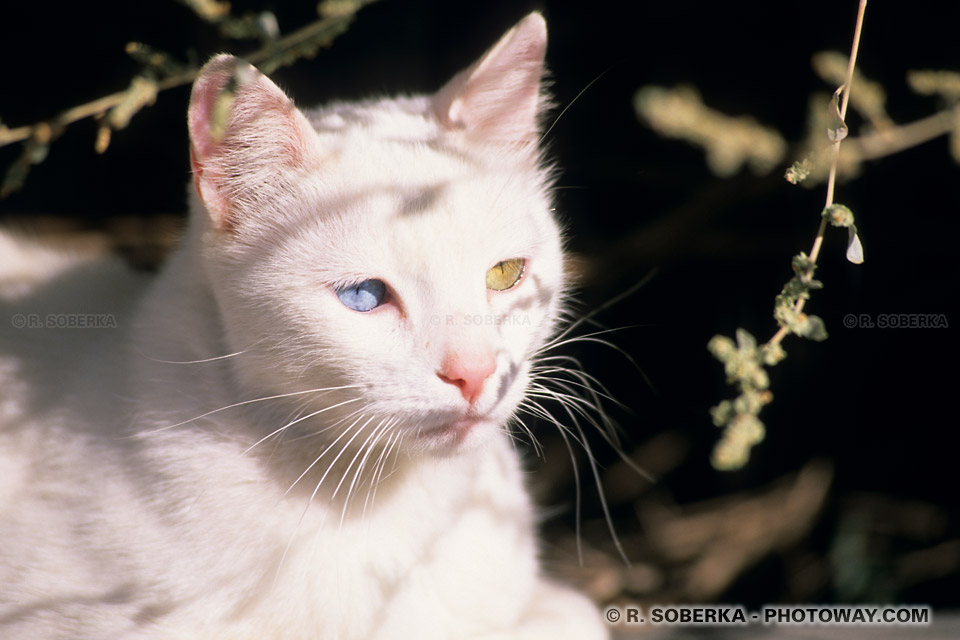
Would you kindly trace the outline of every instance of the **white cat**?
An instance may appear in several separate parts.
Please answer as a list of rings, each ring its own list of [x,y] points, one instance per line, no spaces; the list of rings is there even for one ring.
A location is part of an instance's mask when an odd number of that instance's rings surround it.
[[[477,62],[433,95],[335,105],[301,112],[267,77],[230,56],[218,56],[204,67],[194,87],[188,114],[195,190],[190,223],[181,247],[152,282],[112,262],[72,260],[0,235],[0,340],[0,638],[399,639],[510,638],[590,640],[608,635],[597,611],[586,598],[543,577],[538,565],[534,512],[507,428],[531,380],[531,360],[554,332],[564,289],[560,232],[550,213],[550,172],[541,165],[538,128],[546,31],[541,15],[531,13]]]

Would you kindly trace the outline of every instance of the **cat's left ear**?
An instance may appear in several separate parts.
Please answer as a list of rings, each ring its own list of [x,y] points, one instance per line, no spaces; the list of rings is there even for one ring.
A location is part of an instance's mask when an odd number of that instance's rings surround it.
[[[509,31],[473,65],[456,75],[433,98],[434,112],[443,126],[451,130],[463,130],[469,137],[482,141],[509,143],[535,143],[538,138],[538,115],[543,105],[541,90],[546,44],[546,25],[542,16],[534,11]]]

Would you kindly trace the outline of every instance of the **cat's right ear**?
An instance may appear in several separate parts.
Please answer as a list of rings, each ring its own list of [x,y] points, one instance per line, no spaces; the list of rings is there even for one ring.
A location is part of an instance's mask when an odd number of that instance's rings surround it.
[[[306,167],[319,162],[319,154],[315,148],[315,135],[308,121],[281,89],[262,73],[247,63],[229,55],[218,55],[203,67],[193,85],[188,115],[194,187],[217,229],[227,231],[236,225],[245,208],[256,208],[272,195],[282,192],[286,168]]]

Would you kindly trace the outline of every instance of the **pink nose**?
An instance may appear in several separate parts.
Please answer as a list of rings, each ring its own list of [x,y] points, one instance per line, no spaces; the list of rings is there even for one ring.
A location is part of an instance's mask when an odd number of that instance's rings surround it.
[[[496,371],[496,363],[494,353],[484,350],[475,352],[451,352],[445,357],[437,374],[440,379],[459,388],[462,396],[472,405],[482,393],[485,381]]]

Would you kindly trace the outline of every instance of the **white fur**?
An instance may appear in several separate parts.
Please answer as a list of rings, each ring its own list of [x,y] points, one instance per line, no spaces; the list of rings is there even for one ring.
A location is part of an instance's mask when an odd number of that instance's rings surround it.
[[[532,356],[553,332],[563,286],[560,238],[550,212],[549,181],[532,140],[542,64],[543,19],[534,13],[437,96],[334,105],[302,115],[264,76],[244,70],[223,137],[211,136],[210,109],[237,63],[222,56],[209,64],[195,87],[191,115],[197,189],[188,236],[159,276],[147,286],[109,262],[65,264],[61,258],[5,250],[0,265],[3,288],[0,373],[0,638],[328,638],[332,639],[603,638],[606,629],[587,599],[542,577],[538,566],[533,514],[516,454],[504,429],[524,394]],[[493,349],[497,366],[474,407],[437,374],[445,356],[474,348]],[[5,318],[51,311],[113,314],[116,329],[16,329]],[[390,285],[392,301],[365,315],[349,310],[336,297],[334,286],[377,277]],[[509,292],[486,291],[483,275],[498,261],[520,257],[528,260],[524,280]],[[504,72],[512,55],[525,75],[497,84],[483,69]],[[506,113],[490,90],[527,105]],[[467,415],[477,422],[465,435],[446,427]],[[452,100],[458,102],[456,120],[447,117]],[[21,246],[0,235],[0,247]]]

